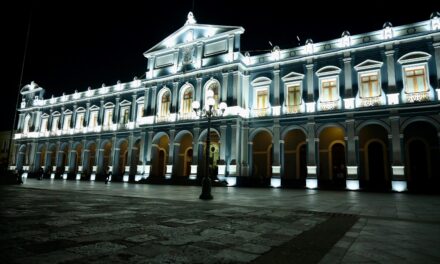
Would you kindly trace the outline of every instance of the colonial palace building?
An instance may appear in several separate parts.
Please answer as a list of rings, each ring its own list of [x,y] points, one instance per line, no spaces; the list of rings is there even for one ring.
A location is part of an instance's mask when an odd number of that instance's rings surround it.
[[[240,51],[240,36],[245,32],[242,27],[198,24],[190,11],[186,22],[181,28],[143,54],[148,60],[145,78],[98,88],[49,98],[43,98],[44,89],[33,82],[23,87],[18,123],[14,136],[13,153],[10,169],[24,170],[24,176],[32,176],[42,168],[48,177],[78,180],[102,180],[104,170],[110,166],[113,181],[177,183],[195,183],[203,176],[206,162],[205,149],[209,119],[197,115],[192,106],[194,102],[199,102],[202,109],[206,107],[208,94],[213,94],[215,102],[211,125],[210,170],[215,178],[232,186],[256,186],[390,190],[438,190],[440,186],[440,158],[439,151],[440,129],[440,14],[436,12],[426,21],[396,27],[386,22],[381,30],[358,35],[343,32],[340,38],[318,43],[308,39],[303,46],[285,49],[276,46],[268,53],[255,55]]]

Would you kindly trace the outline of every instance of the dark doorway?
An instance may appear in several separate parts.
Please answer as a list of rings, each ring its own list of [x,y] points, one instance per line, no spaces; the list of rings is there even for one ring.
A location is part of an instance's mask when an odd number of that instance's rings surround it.
[[[382,145],[378,142],[371,142],[368,146],[368,164],[369,186],[370,188],[376,190],[385,189],[386,185],[385,175],[385,171],[384,150]]]
[[[163,150],[159,150],[159,154],[158,171],[158,176],[161,177],[165,177],[165,151]]]
[[[340,188],[345,188],[346,180],[345,156],[345,149],[344,145],[340,143],[337,143],[332,146],[331,152],[332,154],[333,184],[334,182],[335,187]]]
[[[413,189],[419,189],[423,188],[423,184],[428,182],[429,174],[428,168],[429,168],[427,151],[427,147],[425,143],[421,140],[414,140],[409,143],[409,162],[408,160],[409,166],[409,180],[411,181]]]

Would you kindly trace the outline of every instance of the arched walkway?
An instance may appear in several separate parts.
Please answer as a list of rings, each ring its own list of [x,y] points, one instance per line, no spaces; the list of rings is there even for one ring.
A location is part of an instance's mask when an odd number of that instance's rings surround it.
[[[212,179],[216,179],[218,174],[218,163],[220,159],[220,136],[219,132],[215,129],[211,128],[210,133],[210,142],[209,157],[210,171]],[[206,164],[206,142],[207,130],[203,130],[199,137],[199,142],[198,155],[199,159],[198,166],[198,177],[200,180],[205,172]]]
[[[256,182],[260,185],[268,186],[270,183],[270,179],[272,175],[272,163],[273,159],[272,144],[272,136],[269,132],[265,130],[261,130],[253,137],[252,142],[252,163],[251,174],[254,179],[254,182]]]
[[[165,133],[162,132],[157,134],[153,139],[151,148],[151,178],[164,178],[166,173],[166,165],[168,161],[169,147],[169,136]]]
[[[183,131],[176,136],[175,141],[177,143],[176,148],[174,154],[176,158],[174,172],[174,176],[179,177],[189,177],[192,162],[193,144],[193,137],[191,133],[187,131]]]
[[[345,134],[344,130],[340,127],[336,126],[331,126],[323,129],[319,135],[319,165],[318,184],[320,187],[335,188],[345,188],[346,176],[346,159],[345,144],[344,140]]]
[[[437,134],[437,131],[434,126],[427,122],[421,121],[416,121],[407,126],[404,131],[404,146],[405,150],[406,172],[408,183],[408,189],[412,191],[430,191],[439,192],[438,188],[440,187],[440,170],[438,164],[440,164],[439,145],[439,138]]]
[[[360,130],[359,135],[359,157],[360,187],[364,189],[377,190],[389,190],[391,187],[391,170],[389,154],[388,133],[384,127],[378,124],[370,124],[372,125],[367,125]]]
[[[305,186],[305,181],[307,174],[306,151],[306,136],[303,131],[298,129],[294,129],[287,132],[284,138],[284,152],[283,169],[283,173],[282,186],[303,187]]]
[[[16,169],[19,170],[23,169],[23,165],[25,165],[26,149],[27,151],[26,145],[24,144],[20,146],[18,152],[17,151],[16,164]]]

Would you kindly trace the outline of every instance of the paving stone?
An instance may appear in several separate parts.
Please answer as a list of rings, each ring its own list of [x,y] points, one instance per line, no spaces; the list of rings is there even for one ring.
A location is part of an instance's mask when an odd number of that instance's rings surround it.
[[[243,263],[249,262],[253,260],[259,256],[255,254],[253,254],[247,253],[235,250],[229,249],[224,249],[213,256],[221,261],[229,262],[227,261],[241,262],[245,262]]]
[[[78,247],[68,248],[67,251],[73,253],[84,255],[86,256],[91,255],[98,255],[107,253],[111,253],[126,248],[126,246],[114,243],[108,242],[100,242],[92,244],[91,244]]]

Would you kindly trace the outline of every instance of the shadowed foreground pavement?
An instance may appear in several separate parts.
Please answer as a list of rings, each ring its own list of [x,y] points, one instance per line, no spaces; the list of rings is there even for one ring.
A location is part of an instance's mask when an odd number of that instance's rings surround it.
[[[161,186],[114,183],[110,184],[68,181],[46,181],[27,180],[23,186],[0,186],[0,263],[247,263],[332,263],[375,262],[438,263],[440,259],[440,197],[391,193],[383,194],[352,192],[235,188],[213,188],[214,201],[201,201],[197,199],[202,188],[187,186]]]

